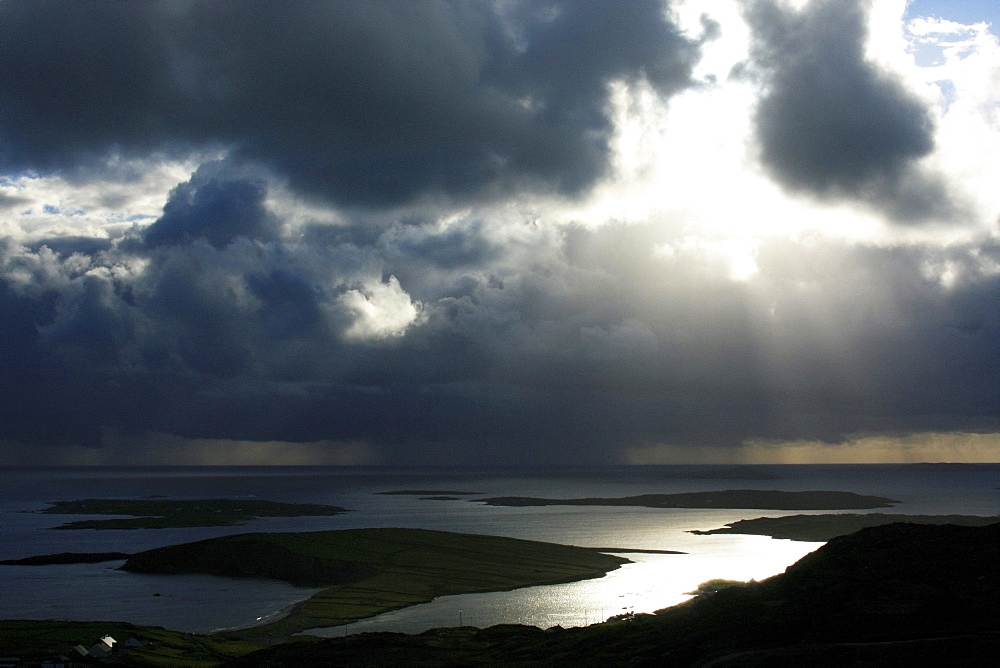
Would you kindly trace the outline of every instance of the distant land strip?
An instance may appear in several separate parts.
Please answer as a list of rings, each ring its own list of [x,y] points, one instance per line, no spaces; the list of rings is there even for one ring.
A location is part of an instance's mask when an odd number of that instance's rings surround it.
[[[781,539],[821,542],[865,528],[900,522],[916,524],[951,524],[965,526],[986,526],[1000,521],[1000,516],[942,515],[875,514],[844,514],[794,515],[774,518],[766,517],[737,521],[720,528],[708,530],[693,530],[689,533],[700,535],[728,534],[763,535]]]
[[[473,500],[487,505],[516,507],[562,505],[587,506],[628,506],[662,508],[808,510],[862,509],[891,507],[900,501],[884,497],[863,495],[850,492],[831,491],[724,490],[716,491],[666,494],[651,494],[612,498],[595,497],[562,499],[511,496],[486,498]]]
[[[481,492],[458,491],[450,490],[397,490],[393,491],[374,492],[375,494],[382,495],[424,496],[473,496],[481,494]]]
[[[24,566],[55,565],[85,563],[98,563],[107,561],[124,560],[130,557],[131,553],[113,552],[89,553],[64,552],[53,554],[32,556],[16,559],[0,560],[0,565],[20,565]]]
[[[750,466],[734,466],[723,468],[698,468],[691,470],[670,471],[662,473],[662,477],[672,479],[711,480],[772,480],[781,479],[779,475]]]
[[[130,516],[98,520],[80,520],[66,523],[52,528],[69,530],[84,529],[115,530],[221,526],[241,525],[265,517],[331,516],[349,512],[343,507],[318,504],[277,502],[258,499],[168,499],[157,497],[141,499],[91,499],[51,502],[48,507],[35,512],[47,514],[109,515]]]

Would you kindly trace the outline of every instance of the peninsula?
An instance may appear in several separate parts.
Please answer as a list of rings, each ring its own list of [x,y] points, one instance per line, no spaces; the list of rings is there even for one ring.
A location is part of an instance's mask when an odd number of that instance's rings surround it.
[[[1000,516],[940,515],[873,514],[840,514],[794,515],[773,518],[767,517],[737,521],[720,528],[708,530],[693,530],[689,533],[700,535],[727,534],[762,535],[774,538],[801,541],[823,542],[838,536],[850,534],[863,528],[878,526],[899,522],[915,524],[950,524],[962,526],[983,526],[1000,522]]]
[[[312,628],[335,626],[423,602],[445,595],[509,590],[528,586],[563,583],[603,576],[630,560],[594,549],[510,538],[417,529],[377,528],[301,533],[253,533],[228,536],[150,550],[132,555],[121,569],[141,573],[202,573],[241,577],[273,578],[299,585],[326,587],[279,619],[238,633],[247,638],[286,636]]]

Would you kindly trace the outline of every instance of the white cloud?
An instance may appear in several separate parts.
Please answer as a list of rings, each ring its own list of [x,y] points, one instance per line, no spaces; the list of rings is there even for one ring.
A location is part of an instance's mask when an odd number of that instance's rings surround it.
[[[45,175],[29,173],[0,180],[0,194],[18,198],[19,205],[0,211],[0,235],[11,237],[25,243],[54,237],[83,236],[101,239],[113,238],[134,225],[147,225],[159,217],[170,190],[179,183],[186,180],[202,161],[211,157],[202,153],[182,160],[167,160],[157,157],[115,162],[89,175],[56,173]]]
[[[960,47],[949,39],[950,33],[926,33],[926,39],[943,47],[943,59],[938,65],[916,69],[929,89],[935,93],[938,113],[937,150],[933,158],[935,165],[963,190],[975,208],[975,222],[980,229],[996,232],[995,222],[1000,210],[1000,190],[995,186],[1000,180],[1000,167],[994,159],[1000,149],[1000,41],[983,26],[972,26],[972,39],[964,40]]]
[[[419,318],[421,304],[412,302],[409,295],[403,290],[395,276],[390,276],[386,283],[373,283],[362,288],[346,291],[338,300],[340,304],[348,309],[354,319],[343,335],[347,338],[353,340],[381,339],[399,336]]]

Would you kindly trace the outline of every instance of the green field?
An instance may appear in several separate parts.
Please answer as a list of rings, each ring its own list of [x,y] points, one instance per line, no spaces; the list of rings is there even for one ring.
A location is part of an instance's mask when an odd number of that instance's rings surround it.
[[[630,560],[593,549],[491,536],[413,529],[357,529],[326,532],[241,534],[157,549],[133,555],[122,569],[150,573],[209,573],[241,577],[269,577],[294,583],[326,587],[284,617],[266,624],[230,634],[234,637],[251,638],[288,635],[311,628],[335,626],[395,609],[429,601],[443,595],[508,590],[528,586],[561,583],[602,576]]]
[[[293,609],[287,616],[262,625],[208,635],[184,633],[117,622],[0,621],[0,655],[45,658],[66,654],[76,644],[88,646],[106,634],[122,642],[133,636],[148,644],[127,652],[127,663],[137,665],[214,666],[307,629],[337,625],[452,594],[497,591],[599,577],[629,560],[586,548],[491,536],[411,529],[361,529],[325,532],[240,534],[156,549],[132,555],[123,568],[134,572],[177,573],[210,573],[241,577],[266,577],[327,587]]]
[[[216,666],[247,653],[261,648],[266,645],[238,639],[185,633],[154,627],[115,622],[33,621],[0,621],[0,655],[20,658],[21,662],[28,665],[34,664],[63,655],[70,656],[75,645],[90,646],[107,634],[123,645],[130,637],[144,642],[142,647],[130,649],[116,658],[127,665],[164,666]]]

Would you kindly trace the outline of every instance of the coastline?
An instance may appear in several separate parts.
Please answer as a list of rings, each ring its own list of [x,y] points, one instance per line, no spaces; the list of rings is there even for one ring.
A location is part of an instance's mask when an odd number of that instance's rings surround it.
[[[232,634],[240,634],[260,628],[287,618],[296,612],[305,604],[309,597],[290,603],[284,605],[272,613],[259,617],[253,622],[248,624],[215,629],[198,635],[215,636],[222,636]]]
[[[713,469],[702,467],[626,467],[600,470],[560,469],[551,471],[426,469],[406,472],[380,468],[348,470],[335,467],[186,467],[158,468],[122,467],[88,469],[44,467],[2,472],[0,495],[6,500],[0,513],[5,559],[69,551],[140,550],[249,529],[220,527],[126,531],[44,531],[58,516],[21,511],[41,508],[53,499],[87,499],[109,494],[140,498],[147,495],[200,498],[216,494],[237,497],[248,493],[289,502],[309,501],[356,508],[355,512],[329,518],[267,519],[257,525],[264,531],[293,531],[406,522],[424,527],[465,531],[494,526],[508,535],[583,545],[633,545],[639,548],[675,548],[691,556],[670,557],[662,569],[654,553],[634,572],[655,585],[650,597],[667,599],[713,576],[757,580],[784,569],[801,555],[789,541],[752,540],[736,535],[699,538],[685,532],[692,529],[708,530],[743,518],[752,519],[767,512],[597,507],[512,508],[483,506],[465,501],[425,501],[401,495],[375,495],[384,490],[434,491],[473,490],[496,495],[531,495],[541,497],[626,496],[663,489],[691,490],[751,486],[756,483],[707,482]],[[257,625],[255,617],[264,613],[276,619],[296,594],[284,598],[265,581],[245,582],[242,596],[259,610],[241,618],[224,612],[239,608],[236,596],[227,592],[202,596],[203,587],[159,582],[134,584],[131,578],[97,564],[9,570],[3,575],[6,618],[116,619],[120,615],[134,623],[166,626],[190,622],[191,632],[210,633],[218,629]],[[996,510],[998,464],[964,465],[881,465],[847,464],[766,466],[753,469],[774,474],[764,486],[779,489],[844,489],[902,500],[897,513],[987,515]],[[611,594],[602,587],[589,587],[587,595],[596,609],[633,604],[637,611],[650,609],[640,591],[627,584]],[[745,565],[739,551],[742,544],[753,546],[759,565]],[[719,566],[697,580],[706,558]],[[174,607],[150,615],[149,610],[160,602]],[[550,603],[539,602],[540,615],[549,614]],[[199,610],[196,619],[183,610]],[[157,590],[165,597],[149,598]]]

